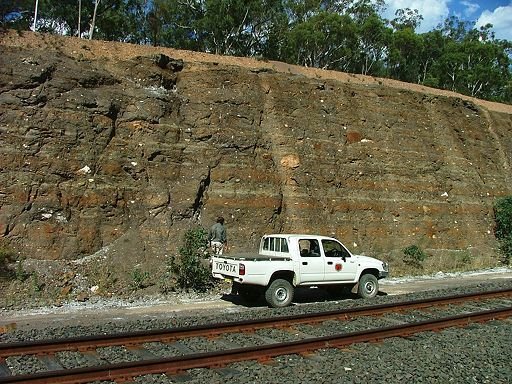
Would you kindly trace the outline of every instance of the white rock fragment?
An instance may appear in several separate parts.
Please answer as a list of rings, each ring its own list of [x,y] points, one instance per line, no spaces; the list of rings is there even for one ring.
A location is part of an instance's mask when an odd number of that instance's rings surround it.
[[[91,173],[91,170],[89,166],[87,165],[85,165],[85,166],[77,171],[77,173],[82,174],[87,174]]]

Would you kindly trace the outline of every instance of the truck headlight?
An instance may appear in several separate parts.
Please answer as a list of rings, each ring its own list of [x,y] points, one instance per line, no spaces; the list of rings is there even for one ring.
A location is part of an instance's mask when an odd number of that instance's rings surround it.
[[[382,262],[382,266],[383,270],[387,272],[388,270],[389,265],[388,264],[387,262]]]

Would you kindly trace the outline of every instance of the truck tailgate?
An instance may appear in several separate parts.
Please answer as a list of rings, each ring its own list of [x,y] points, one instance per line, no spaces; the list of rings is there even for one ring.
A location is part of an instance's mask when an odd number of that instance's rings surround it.
[[[212,267],[212,273],[217,274],[234,277],[238,276],[239,272],[239,263],[238,261],[221,258],[213,258]]]

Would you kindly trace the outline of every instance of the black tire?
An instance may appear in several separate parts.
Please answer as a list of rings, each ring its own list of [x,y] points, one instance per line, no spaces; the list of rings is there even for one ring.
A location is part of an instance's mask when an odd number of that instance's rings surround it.
[[[372,298],[376,296],[379,290],[379,286],[377,278],[372,274],[365,274],[360,277],[359,281],[358,290],[357,292],[360,297],[365,299]]]
[[[290,282],[286,280],[282,279],[276,279],[268,286],[265,292],[265,297],[266,301],[270,306],[274,308],[285,307],[291,304],[294,294],[294,288]]]

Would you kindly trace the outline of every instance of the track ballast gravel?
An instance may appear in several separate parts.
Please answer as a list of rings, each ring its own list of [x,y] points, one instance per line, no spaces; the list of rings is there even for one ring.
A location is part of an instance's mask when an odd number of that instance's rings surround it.
[[[190,370],[180,376],[151,375],[135,378],[137,383],[172,383],[183,382],[192,384],[219,383],[392,383],[483,383],[503,384],[512,383],[512,318],[502,321],[493,321],[482,324],[473,324],[464,328],[452,328],[437,332],[425,332],[406,338],[391,338],[378,343],[365,343],[353,345],[347,348],[321,350],[309,356],[290,355],[274,358],[272,364],[260,364],[256,362],[240,362],[217,370],[199,369]],[[89,326],[54,327],[27,331],[16,331],[1,336],[0,342],[59,338],[98,334],[234,321],[275,316],[280,316],[363,306],[507,288],[512,288],[512,280],[504,280],[452,289],[448,289],[393,296],[380,296],[372,300],[341,300],[299,305],[281,309],[251,308],[231,313],[211,313],[203,315],[173,317],[166,320],[143,320],[119,323],[111,322]],[[179,356],[190,350],[200,352],[238,346],[242,337],[248,345],[259,345],[267,338],[271,340],[282,334],[273,329],[267,329],[252,336],[239,334],[224,335],[219,343],[212,343],[208,340],[186,340],[165,345],[158,343],[146,346],[156,357]],[[98,348],[98,356],[105,364],[133,360],[135,354],[120,347]],[[20,374],[42,370],[41,364],[35,357],[9,358],[8,364],[13,373]],[[92,364],[75,352],[64,352],[57,355],[60,362],[65,368],[87,366]],[[369,317],[368,328],[382,326],[377,317],[373,326]],[[312,334],[314,330],[306,326],[299,331]],[[295,340],[302,335],[289,334],[289,341]]]

